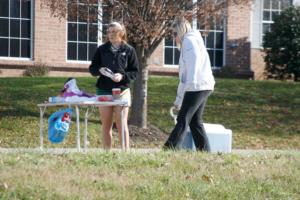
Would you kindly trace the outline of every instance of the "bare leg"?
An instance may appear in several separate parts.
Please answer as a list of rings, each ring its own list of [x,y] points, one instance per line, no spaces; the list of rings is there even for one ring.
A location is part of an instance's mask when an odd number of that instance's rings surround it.
[[[116,106],[115,108],[114,106],[115,113],[115,117],[116,125],[118,130],[119,140],[120,145],[122,146],[122,126],[121,115],[122,107],[118,106]],[[124,110],[124,116],[123,114],[124,120],[124,124],[125,142],[125,149],[129,149],[129,137],[128,122],[127,124],[128,119],[128,115],[129,107],[125,107]]]
[[[112,123],[113,111],[113,107],[108,107],[104,106],[106,107],[99,107],[100,117],[102,124],[102,129],[103,145],[104,149],[111,149],[112,147]]]

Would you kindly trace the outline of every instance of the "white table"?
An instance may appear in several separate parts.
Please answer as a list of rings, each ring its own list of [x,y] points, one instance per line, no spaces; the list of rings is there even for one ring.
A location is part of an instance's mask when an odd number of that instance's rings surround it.
[[[40,110],[40,149],[43,150],[44,132],[43,134],[44,129],[43,118],[47,107],[73,107],[75,108],[76,116],[76,126],[77,130],[76,143],[77,151],[81,151],[80,140],[80,118],[79,107],[85,107],[87,108],[84,116],[85,125],[84,136],[84,148],[86,151],[87,145],[87,133],[88,109],[90,107],[111,106],[121,106],[122,109],[121,114],[122,139],[122,149],[125,150],[125,131],[124,126],[125,128],[124,115],[124,107],[128,105],[126,101],[114,100],[116,101],[92,101],[76,102],[72,102],[50,103],[45,103],[37,104]]]

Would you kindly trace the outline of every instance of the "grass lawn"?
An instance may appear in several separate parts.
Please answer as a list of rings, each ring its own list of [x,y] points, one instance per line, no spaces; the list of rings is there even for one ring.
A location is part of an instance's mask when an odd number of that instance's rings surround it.
[[[63,154],[22,153],[8,154],[0,154],[0,199],[58,199],[112,199],[129,200],[136,199],[140,200],[147,199],[151,200],[160,199],[192,199],[223,200],[275,199],[300,199],[300,153],[277,153],[273,152],[266,154],[261,153],[249,155],[237,154],[214,154],[179,152],[134,153],[116,152],[78,154],[77,153]]]
[[[245,154],[232,153],[228,154],[210,154],[198,152],[170,151],[162,151],[145,153],[125,152],[109,152],[98,152],[57,154],[45,153],[28,153],[24,152],[14,153],[0,153],[0,199],[105,199],[118,199],[123,200],[142,199],[207,199],[211,200],[228,199],[244,200],[253,199],[300,199],[300,151],[274,151]],[[233,129],[233,148],[274,149],[300,149],[300,84],[296,83],[217,79],[215,91],[209,99],[205,113],[205,122],[223,124],[226,128]],[[50,96],[57,95],[67,78],[20,78],[0,78],[0,147],[39,147],[39,112],[36,104],[44,101]],[[174,126],[173,121],[169,115],[169,109],[175,98],[177,83],[177,77],[151,77],[149,81],[149,110],[148,115],[150,124],[157,126],[167,134]],[[90,118],[89,131],[90,147],[101,147],[98,115],[96,111]],[[75,147],[75,128],[73,123],[70,133],[63,144],[53,146],[46,140],[45,147]],[[77,78],[78,86],[82,89],[94,93],[95,78]],[[57,109],[51,108],[46,111],[46,118]]]
[[[204,116],[205,122],[222,124],[233,131],[233,148],[272,149],[299,149],[300,145],[300,84],[289,82],[257,81],[253,81],[226,79],[217,79],[215,90],[209,99],[206,108]],[[37,147],[39,144],[39,111],[36,105],[46,100],[50,96],[55,96],[62,88],[66,78],[29,78],[19,77],[17,78],[0,78],[0,147]],[[172,105],[175,98],[178,79],[175,77],[161,77],[153,76],[149,78],[148,107],[148,119],[149,123],[154,125],[168,134],[174,126],[172,118],[169,115],[169,109]],[[90,119],[89,128],[89,138],[91,147],[101,147],[98,112],[94,112]],[[77,82],[80,89],[94,93],[95,90],[94,85],[96,80],[93,78],[77,78]],[[70,134],[65,142],[58,146],[75,146],[75,134]],[[45,119],[45,123],[50,114],[58,108],[47,109]],[[75,127],[73,124],[71,133],[75,133]],[[53,147],[50,143],[46,141],[46,146]]]

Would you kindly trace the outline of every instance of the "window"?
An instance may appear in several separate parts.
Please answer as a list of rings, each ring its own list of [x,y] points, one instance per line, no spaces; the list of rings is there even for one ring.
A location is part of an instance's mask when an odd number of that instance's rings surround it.
[[[224,48],[224,36],[223,25],[218,25],[214,22],[211,26],[210,29],[205,31],[203,27],[200,25],[196,23],[196,27],[192,28],[199,30],[203,37],[204,43],[206,47],[210,57],[211,65],[215,68],[219,68],[223,66]],[[174,40],[166,39],[165,38],[164,57],[164,64],[168,66],[169,65],[178,65],[179,57],[179,51],[176,46]],[[195,26],[194,23],[192,24]]]
[[[219,22],[221,23],[211,23],[209,30],[205,30],[198,22],[197,25],[197,29],[199,30],[203,37],[204,43],[208,52],[210,58],[211,64],[214,68],[219,68],[223,66],[224,46],[224,36],[223,25],[223,21]]]
[[[98,45],[98,5],[96,0],[94,4],[90,4],[88,5],[83,3],[79,0],[74,4],[69,2],[68,9],[68,20],[67,24],[68,28],[67,43],[67,60],[85,61],[89,61],[91,60]]]
[[[31,0],[1,0],[0,3],[0,57],[28,58],[31,58]]]
[[[179,57],[180,53],[177,47],[176,48],[175,40],[173,39],[167,39],[166,37],[165,41],[164,56],[164,61],[165,65],[171,65],[169,66],[178,65],[179,61]]]
[[[262,29],[261,37],[263,38],[266,32],[272,31],[271,30],[271,24],[274,23],[274,18],[279,15],[280,15],[281,11],[289,6],[290,6],[291,2],[290,0],[263,0],[262,3]]]

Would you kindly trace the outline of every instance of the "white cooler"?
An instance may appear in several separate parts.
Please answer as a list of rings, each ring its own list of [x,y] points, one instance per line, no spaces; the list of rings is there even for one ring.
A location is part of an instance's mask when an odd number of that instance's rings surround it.
[[[223,125],[219,124],[210,124],[204,123],[204,125],[208,138],[211,150],[211,152],[219,152],[230,153],[232,148],[232,130],[228,129],[226,129]]]
[[[219,124],[214,124],[204,123],[204,128],[205,128],[209,143],[210,144],[211,152],[215,152],[230,153],[232,148],[232,130],[228,129],[226,129],[223,125]],[[183,137],[180,143],[177,147],[180,149],[192,150],[194,151],[196,150],[193,139],[192,135],[189,129]]]

